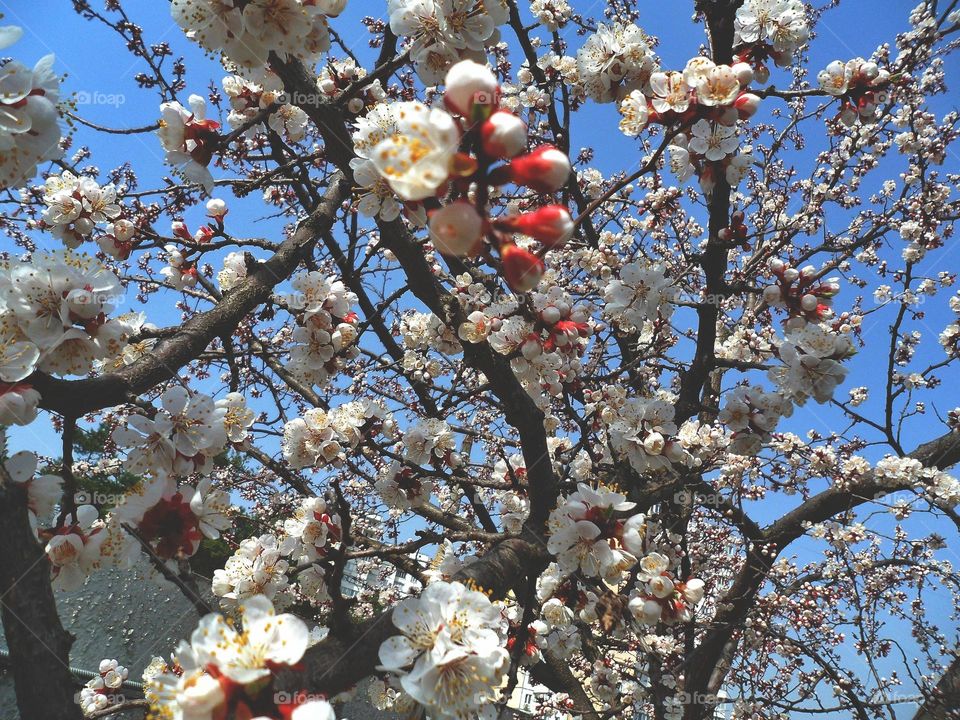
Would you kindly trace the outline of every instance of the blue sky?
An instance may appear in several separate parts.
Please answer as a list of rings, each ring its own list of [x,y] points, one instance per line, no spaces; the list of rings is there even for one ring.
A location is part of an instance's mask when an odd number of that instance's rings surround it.
[[[127,53],[118,37],[97,23],[84,21],[69,10],[64,0],[0,0],[3,23],[15,23],[26,29],[22,40],[6,52],[29,64],[51,51],[57,55],[56,69],[64,75],[63,97],[76,93],[79,115],[92,122],[117,128],[145,126],[157,120],[159,102],[155,91],[139,89],[133,77],[143,69],[142,62]],[[809,60],[813,74],[832,60],[870,55],[878,45],[906,27],[906,17],[918,0],[844,0],[840,7],[828,13],[818,27],[818,37],[812,42]],[[175,56],[184,55],[188,70],[182,101],[191,93],[204,95],[211,82],[219,88],[224,71],[186,38],[170,17],[166,1],[136,0],[125,4],[132,18],[143,27],[147,43],[169,42]],[[640,1],[640,26],[661,40],[657,50],[665,67],[681,68],[704,41],[703,29],[689,23],[693,2]],[[588,103],[574,119],[572,147],[591,145],[597,150],[594,165],[606,173],[634,170],[640,160],[636,143],[616,132],[616,108]],[[147,188],[166,171],[159,141],[152,135],[102,136],[84,128],[77,128],[75,147],[88,143],[94,151],[92,160],[103,172],[130,161]],[[888,327],[893,307],[867,318],[863,336],[868,348],[850,362],[851,374],[836,396],[843,399],[851,386],[879,382],[877,348],[885,348],[889,341]],[[383,15],[387,2],[351,0],[344,15],[333,22],[334,29],[361,59],[369,59],[373,53],[366,45],[369,34],[359,21],[365,15]],[[935,337],[953,316],[946,308],[947,292],[925,307],[926,316],[916,327],[924,333],[924,342],[917,356],[917,367],[943,356]],[[245,226],[244,234],[277,237],[281,228],[275,219],[263,219],[264,209],[256,197],[241,201],[225,196],[230,201],[232,227]],[[836,410],[810,404],[780,427],[802,434],[812,427],[825,432],[845,426]],[[45,417],[29,428],[13,432],[14,447],[28,447],[42,454],[59,455],[58,440]],[[926,274],[955,269],[960,259],[954,244],[931,255],[920,268]],[[908,449],[943,432],[928,414],[929,422],[913,422],[903,440]],[[928,396],[943,414],[957,404],[956,396],[943,388]],[[172,311],[152,308],[151,321],[163,326],[179,319]],[[823,147],[822,128],[815,120],[807,125],[811,148]],[[577,11],[591,15],[602,11],[603,2],[572,2]],[[570,25],[564,32],[572,53],[584,42]],[[858,291],[845,286],[835,305],[842,311]],[[947,58],[948,83],[956,82],[960,66],[956,58]],[[939,97],[931,105],[940,114],[953,107],[950,97]],[[191,228],[202,222],[202,206],[188,212],[186,219]],[[960,376],[954,368],[944,373],[945,388],[955,387]],[[42,248],[56,248],[60,242],[50,236],[37,235]],[[763,521],[773,518],[783,508],[767,506],[758,518]],[[784,71],[773,69],[772,82],[784,86],[789,78]],[[944,169],[960,170],[960,159],[950,155]],[[844,217],[828,218],[832,226],[842,227]],[[890,248],[891,258],[900,252],[896,237]],[[878,406],[876,398],[865,406],[867,414]],[[896,161],[890,161],[888,174],[897,170]],[[960,558],[950,549],[947,554],[960,564]],[[863,307],[874,307],[868,295]],[[605,128],[598,143],[597,127]]]

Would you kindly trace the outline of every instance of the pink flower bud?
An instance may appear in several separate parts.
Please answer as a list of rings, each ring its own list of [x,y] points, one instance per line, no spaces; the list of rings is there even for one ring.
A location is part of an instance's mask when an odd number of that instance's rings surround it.
[[[482,125],[480,132],[483,149],[486,154],[493,158],[512,158],[524,151],[527,145],[527,128],[525,123],[517,116],[509,112],[501,110],[492,114]]]
[[[470,120],[475,120],[488,116],[496,108],[499,90],[499,85],[492,71],[487,67],[471,60],[463,60],[450,68],[446,76],[445,85],[444,102],[450,110]],[[476,112],[480,112],[479,118]]]
[[[478,252],[483,232],[483,220],[472,205],[464,200],[459,200],[437,210],[430,215],[429,224],[431,241],[441,254],[462,257]]]
[[[778,258],[771,258],[768,263],[768,266],[772,272],[777,273],[783,272],[786,267],[786,263],[782,260]]]
[[[192,242],[193,238],[184,222],[180,221],[173,221],[171,224],[171,230],[176,237]]]
[[[814,295],[810,294],[806,294],[801,297],[801,306],[805,312],[809,312],[815,310],[819,304],[819,299]]]
[[[519,185],[523,185],[539,192],[553,192],[563,187],[570,176],[571,166],[568,157],[562,152],[552,145],[541,145],[531,152],[513,159],[509,165],[491,174],[491,180],[496,184],[511,181]]]
[[[542,207],[532,212],[500,218],[495,223],[498,228],[507,231],[521,233],[537,240],[549,248],[561,247],[573,233],[574,225],[572,217],[566,207],[554,204]]]
[[[194,233],[193,241],[197,244],[203,244],[211,241],[214,235],[214,230],[208,226],[202,226]]]
[[[758,110],[761,99],[760,97],[751,93],[742,93],[737,99],[734,104],[740,119],[745,120],[753,116]]]
[[[508,285],[516,292],[528,292],[537,286],[545,270],[545,265],[542,259],[530,252],[510,242],[501,244],[500,253],[503,270]]]
[[[783,271],[783,277],[788,283],[792,283],[798,279],[800,275],[799,271],[794,268],[788,268]]]
[[[747,62],[739,62],[734,64],[731,68],[735,74],[742,88],[745,88],[750,85],[754,78],[754,70]]]

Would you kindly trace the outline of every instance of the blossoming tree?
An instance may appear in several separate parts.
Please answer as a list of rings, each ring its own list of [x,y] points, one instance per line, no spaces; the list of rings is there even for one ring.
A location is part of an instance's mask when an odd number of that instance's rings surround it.
[[[171,0],[168,10],[184,34],[168,44],[137,23],[135,3],[73,1],[81,31],[119,41],[139,66],[140,104],[159,107],[155,124],[103,126],[84,117],[54,59],[0,63],[0,225],[8,237],[0,273],[0,423],[8,427],[0,481],[0,599],[22,718],[105,717],[124,710],[183,720],[335,718],[338,701],[362,692],[379,708],[441,720],[505,715],[521,673],[545,687],[532,711],[538,717],[701,719],[720,709],[734,717],[894,717],[908,697],[927,713],[958,707],[950,683],[960,582],[948,554],[960,525],[960,484],[946,471],[960,459],[960,407],[955,409],[960,305],[949,257],[956,218],[958,114],[944,98],[960,21],[958,1],[922,0],[873,54],[811,66],[813,48],[844,52],[816,33],[840,1],[710,0],[671,4],[672,28],[642,25],[635,0],[575,4],[562,0],[391,0],[348,8],[345,0]],[[144,671],[144,700],[115,701],[134,659],[108,658],[82,689],[68,673],[70,643],[53,600],[109,567],[145,567],[198,608],[197,630]],[[117,497],[86,496],[71,447],[86,423],[110,429],[96,473],[134,479]],[[132,164],[101,172],[96,148],[114,136],[138,136],[165,155],[162,182]],[[52,423],[64,441],[61,461],[36,456],[23,429]],[[206,579],[190,568],[203,537],[222,540],[231,555]],[[178,55],[196,46],[224,68],[223,78],[197,78]],[[421,590],[406,597],[381,580],[394,570],[413,575]],[[0,48],[17,55],[22,29],[2,26]],[[352,21],[369,46],[358,51],[343,40]]]

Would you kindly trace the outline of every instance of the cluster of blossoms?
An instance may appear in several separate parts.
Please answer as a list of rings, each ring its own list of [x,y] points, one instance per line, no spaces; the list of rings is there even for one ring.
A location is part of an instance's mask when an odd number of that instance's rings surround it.
[[[340,542],[342,535],[341,519],[327,504],[323,498],[314,497],[301,499],[292,515],[284,521],[284,532],[299,543],[293,554],[300,557],[300,562],[311,562],[326,557],[332,548]]]
[[[191,259],[192,248],[184,249],[174,243],[169,243],[164,246],[164,257],[166,264],[160,271],[168,285],[178,290],[195,287],[199,281],[196,259]],[[210,222],[197,228],[192,234],[182,220],[171,221],[171,230],[174,236],[188,245],[203,245],[211,241],[216,234],[224,232],[224,218],[229,213],[225,200],[214,198],[205,203]],[[233,272],[232,280],[246,276],[246,268],[242,253],[231,253],[225,260],[225,267],[230,263],[229,267]],[[242,271],[238,266],[237,260],[241,260]]]
[[[243,600],[258,595],[265,596],[278,606],[287,604],[291,601],[288,573],[290,566],[289,558],[297,548],[297,540],[292,537],[279,538],[271,533],[260,536],[244,539],[234,553],[227,560],[223,568],[215,569],[212,581],[212,590],[224,606],[233,607]]]
[[[837,385],[844,380],[849,370],[841,362],[856,353],[848,332],[836,331],[822,324],[807,323],[804,327],[788,329],[785,338],[778,347],[777,353],[783,365],[768,370],[769,378],[777,384],[781,391],[798,405],[803,405],[809,396],[819,403],[829,402]]]
[[[674,403],[664,398],[627,397],[625,389],[620,386],[608,386],[585,395],[587,412],[597,414],[599,422],[605,427],[612,448],[628,461],[632,468],[639,474],[669,470],[674,463],[683,466],[695,465],[696,461],[684,448],[678,437],[679,430],[674,421]]]
[[[734,156],[739,144],[736,126],[738,122],[753,117],[759,106],[760,98],[747,90],[754,77],[753,67],[743,61],[732,65],[718,65],[707,58],[698,56],[690,60],[682,72],[654,72],[647,85],[630,93],[620,103],[620,129],[629,136],[637,137],[650,122],[683,129],[674,136],[668,149],[671,169],[682,183],[697,172],[704,191],[709,192],[715,183],[718,173],[722,173],[730,185],[735,186],[744,178],[754,159],[748,149]]]
[[[273,686],[274,674],[300,662],[310,642],[310,633],[303,621],[290,614],[277,614],[268,598],[258,595],[247,599],[240,605],[237,613],[242,629],[235,622],[215,613],[202,617],[189,642],[181,641],[170,663],[158,663],[145,678],[145,695],[150,704],[150,716],[205,720],[229,717],[257,718],[261,720],[335,720],[335,713],[328,702],[302,693],[277,692]]]
[[[274,53],[283,59],[290,57],[298,58],[311,65],[330,48],[328,17],[338,16],[346,7],[346,0],[174,0],[171,4],[172,16],[189,37],[210,53],[224,53],[230,62],[248,72],[259,72],[267,65],[270,53]]]
[[[339,372],[341,360],[355,358],[360,350],[356,347],[358,315],[350,308],[358,301],[356,295],[347,289],[342,281],[315,271],[295,276],[292,282],[293,291],[286,299],[288,310],[296,315],[297,325],[289,339],[292,343],[290,350],[290,370],[294,375],[310,385],[324,387],[330,378]]]
[[[157,134],[165,154],[165,161],[187,180],[199,184],[209,193],[213,190],[214,180],[208,168],[220,141],[219,122],[206,119],[206,101],[198,95],[189,95],[187,109],[177,101],[163,103],[160,107],[161,115]]]
[[[871,122],[876,117],[878,108],[889,100],[888,88],[891,80],[889,71],[882,69],[874,62],[858,58],[845,62],[839,60],[831,62],[817,77],[820,88],[832,96],[840,98],[842,107],[836,119],[848,127],[855,125],[858,119]]]
[[[573,14],[573,10],[567,0],[532,0],[530,4],[531,14],[536,18],[538,22],[549,30],[554,31],[565,25],[569,21]]]
[[[662,622],[668,625],[678,622],[687,622],[692,619],[693,610],[702,599],[704,594],[704,582],[697,578],[689,578],[684,582],[679,581],[669,571],[671,564],[668,557],[658,552],[651,552],[641,558],[638,564],[639,568],[637,579],[642,584],[633,594],[628,603],[629,610],[639,622],[652,625]]]
[[[419,419],[403,432],[401,440],[404,457],[408,462],[419,465],[432,464],[448,467],[458,467],[461,463],[460,455],[455,452],[455,439],[449,426],[445,421],[434,418]]]
[[[489,720],[497,716],[493,704],[509,664],[509,655],[504,646],[504,623],[501,607],[491,602],[485,594],[457,582],[438,581],[429,585],[418,598],[406,598],[393,609],[392,620],[400,633],[385,640],[378,651],[382,670],[389,672],[405,694],[425,709],[429,716],[438,720],[454,720],[467,717],[477,717]]]
[[[810,33],[804,6],[801,0],[746,0],[736,11],[734,41],[737,60],[750,63],[753,67],[759,82],[766,83],[769,78],[769,70],[764,61],[771,57],[777,66],[788,67],[793,55],[809,38]]]
[[[652,74],[657,67],[654,55],[645,32],[634,24],[617,21],[610,25],[600,24],[579,50],[576,57],[576,67],[579,79],[586,96],[598,102],[611,102],[622,99],[630,93],[648,86]]]
[[[666,268],[661,264],[652,264],[638,259],[623,265],[618,277],[606,282],[603,289],[604,303],[603,311],[617,326],[626,331],[642,331],[650,322],[670,319],[678,293],[677,288],[666,274]]]
[[[537,286],[546,268],[541,256],[551,249],[562,246],[574,231],[574,223],[566,207],[549,204],[527,213],[487,217],[485,202],[491,188],[514,182],[541,193],[555,192],[566,184],[571,169],[568,157],[551,145],[542,145],[527,154],[527,129],[521,118],[498,107],[500,87],[491,69],[467,59],[453,66],[446,75],[444,101],[447,110],[430,108],[416,101],[394,103],[381,110],[374,108],[354,135],[355,149],[361,159],[367,159],[401,200],[428,209],[431,243],[444,255],[464,257],[476,256],[487,251],[484,239],[499,253],[502,272],[509,286],[516,292],[527,292]],[[536,253],[513,241],[515,232],[540,242],[541,249]],[[477,147],[476,157],[460,151],[459,147]],[[439,198],[448,198],[448,203],[436,209]],[[499,159],[509,162],[492,167]]]
[[[422,505],[428,502],[434,487],[433,482],[426,478],[418,478],[415,469],[403,465],[398,461],[393,461],[385,467],[374,486],[388,507],[401,511]]]
[[[782,417],[790,417],[793,412],[793,403],[781,393],[764,391],[763,389],[746,385],[739,385],[727,394],[725,403],[717,418],[733,432],[733,438],[729,448],[731,452],[743,455],[755,455],[763,444],[770,441],[772,433]]]
[[[348,57],[340,60],[328,59],[319,72],[316,82],[319,91],[332,100],[340,96],[343,91],[355,83],[367,77],[367,71],[356,63],[354,59]],[[360,88],[358,93],[347,101],[346,107],[349,112],[359,114],[365,107],[383,102],[386,98],[386,93],[380,80],[375,79],[366,83],[364,87]]]
[[[556,556],[561,574],[566,575],[580,571],[587,577],[600,577],[611,583],[619,582],[623,573],[635,564],[637,554],[642,554],[646,519],[642,514],[628,515],[636,503],[626,501],[625,495],[601,488],[595,490],[585,483],[578,483],[578,490],[563,499],[551,513],[548,521],[549,537],[547,548],[552,555]]]
[[[2,87],[0,94],[0,189],[19,187],[36,174],[38,163],[58,158],[62,153],[60,146],[61,133],[57,106],[60,80],[53,72],[54,55],[48,55],[41,59],[32,69],[15,60],[11,60],[0,66],[0,83]],[[0,29],[0,51],[10,46],[23,35],[20,27],[3,25]]]
[[[458,296],[465,310],[475,307],[458,329],[459,338],[471,343],[479,343],[486,339],[497,353],[509,356],[512,370],[530,396],[546,410],[550,397],[561,396],[564,387],[576,385],[583,373],[582,359],[596,330],[596,323],[591,319],[591,307],[576,304],[569,294],[560,287],[551,286],[545,291],[531,291],[529,305],[523,306],[512,297],[501,302],[488,304],[488,295],[474,293],[467,285]]]
[[[394,35],[409,39],[411,59],[421,80],[427,86],[439,83],[450,66],[462,59],[483,57],[487,45],[497,41],[496,28],[509,20],[509,9],[506,0],[388,0],[387,9],[390,27]]]
[[[296,106],[284,101],[285,97],[280,79],[274,73],[266,73],[259,84],[235,75],[225,77],[222,82],[223,87],[231,108],[227,118],[228,123],[234,130],[246,127],[246,132],[251,135],[257,131],[255,121],[262,112],[272,109],[267,120],[267,125],[273,130],[295,144],[305,137],[308,120],[306,113]]]
[[[241,445],[249,435],[248,430],[255,420],[255,413],[247,407],[244,397],[239,393],[228,393],[224,398],[216,400],[202,393],[192,392],[177,384],[164,391],[160,398],[161,404],[152,417],[136,414],[127,417],[126,426],[114,429],[113,440],[119,446],[129,449],[124,465],[129,472],[164,479],[169,476],[184,477],[197,472],[207,475],[213,468],[212,459],[224,450],[228,444]]]
[[[118,691],[127,679],[129,674],[128,668],[121,666],[116,659],[105,659],[100,662],[97,675],[89,680],[81,690],[78,697],[78,703],[84,715],[90,715],[111,705],[122,701],[123,697]]]
[[[83,375],[91,371],[97,361],[108,361],[118,356],[129,338],[139,330],[143,317],[128,315],[108,319],[108,314],[122,301],[122,288],[116,275],[93,258],[65,251],[34,255],[30,263],[6,263],[0,267],[0,415],[8,423],[27,424],[35,417],[39,396],[28,383],[21,382],[36,370],[58,375]]]
[[[833,299],[840,291],[839,278],[819,279],[815,266],[809,265],[798,270],[778,258],[772,258],[769,263],[769,268],[775,278],[775,283],[764,288],[763,295],[764,301],[772,307],[786,310],[789,316],[786,327],[803,327],[807,322],[818,323],[832,318],[834,314],[832,309]]]
[[[960,481],[948,474],[934,467],[926,467],[913,458],[888,456],[876,463],[874,470],[874,477],[883,486],[891,488],[915,487],[922,491],[931,501],[942,507],[952,508],[960,504]]]
[[[43,214],[40,227],[49,230],[69,248],[76,248],[90,236],[97,224],[111,224],[121,213],[121,208],[116,202],[116,189],[111,183],[102,187],[92,178],[76,176],[67,170],[61,174],[48,177],[43,187],[43,200],[47,207]],[[97,241],[103,251],[116,257],[115,244],[110,240]]]
[[[321,466],[342,461],[347,451],[355,449],[365,437],[381,433],[389,439],[396,436],[396,424],[383,406],[373,401],[364,400],[346,403],[327,412],[319,408],[313,408],[305,412],[302,417],[293,419],[284,425],[282,447],[284,458],[294,468]]]
[[[960,318],[955,318],[954,322],[949,323],[939,335],[938,340],[941,345],[948,356],[955,356],[960,355]],[[960,293],[956,293],[950,298],[949,305],[951,310],[960,317]]]
[[[196,553],[203,537],[214,539],[231,526],[229,494],[222,490],[214,489],[209,478],[204,478],[196,486],[178,485],[173,477],[146,479],[126,496],[106,521],[109,528],[115,531],[112,535],[112,542],[103,546],[102,554],[121,566],[130,566],[138,556],[139,544],[124,538],[119,532],[125,524],[134,527],[141,540],[149,545],[154,555],[164,561],[173,561],[190,557]]]

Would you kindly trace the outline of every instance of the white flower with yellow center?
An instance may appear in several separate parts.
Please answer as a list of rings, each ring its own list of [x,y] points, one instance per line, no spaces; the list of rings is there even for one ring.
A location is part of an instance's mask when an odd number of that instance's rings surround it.
[[[449,176],[451,163],[459,142],[459,132],[453,118],[446,112],[438,108],[431,109],[419,102],[400,102],[396,110],[398,132],[396,136],[386,139],[374,148],[371,158],[377,170],[399,196],[408,201],[422,200],[435,194]]]
[[[257,595],[242,602],[239,607],[242,624],[242,632],[220,614],[210,614],[201,619],[191,638],[192,647],[200,667],[215,666],[220,673],[238,684],[246,685],[271,675],[271,667],[276,665],[291,666],[301,659],[309,643],[309,630],[303,621],[290,614],[277,615],[270,600],[262,595]]]

